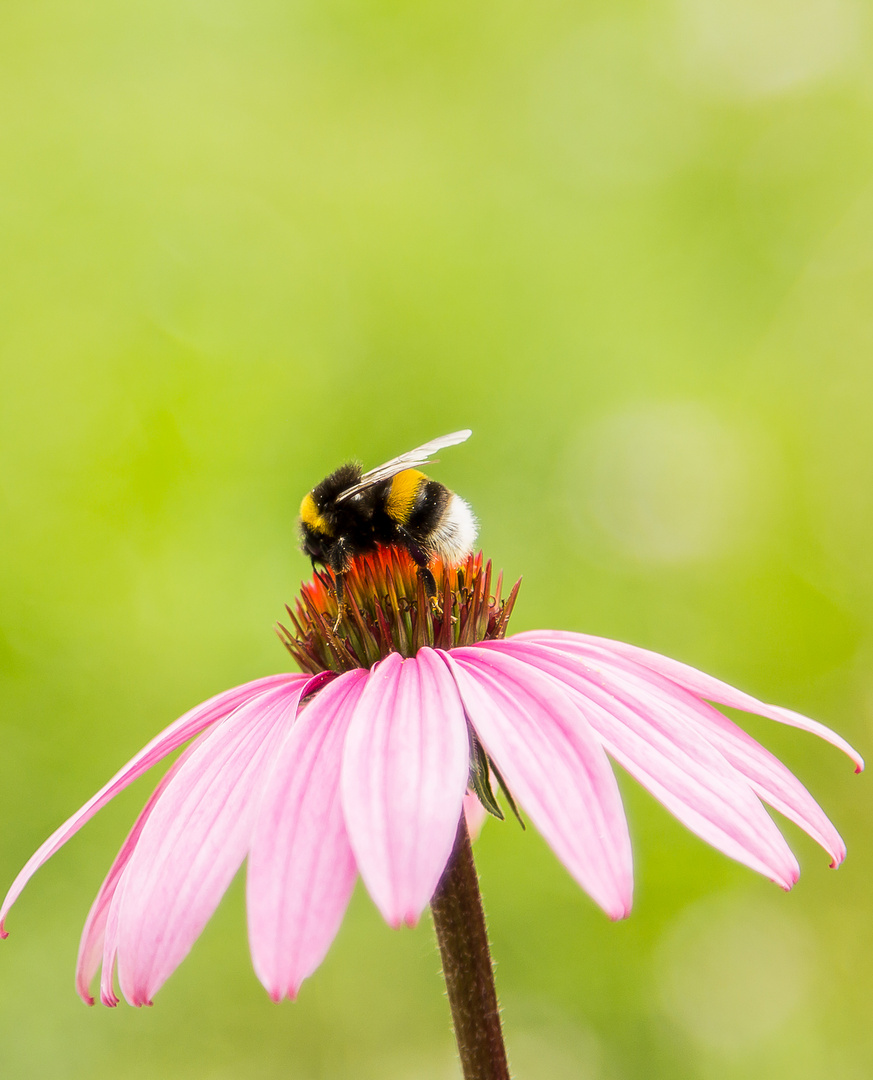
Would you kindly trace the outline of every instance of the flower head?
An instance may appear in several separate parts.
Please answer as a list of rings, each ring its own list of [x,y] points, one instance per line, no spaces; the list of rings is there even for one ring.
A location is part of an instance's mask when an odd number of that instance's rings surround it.
[[[691,830],[723,852],[789,889],[799,876],[798,864],[763,803],[797,823],[826,850],[834,867],[845,857],[845,845],[820,807],[789,769],[708,702],[746,710],[817,734],[863,765],[855,751],[830,729],[787,709],[770,706],[675,660],[633,646],[578,633],[538,631],[504,637],[518,585],[505,602],[480,554],[454,570],[435,567],[437,600],[428,600],[414,565],[403,551],[382,549],[356,561],[346,578],[346,612],[338,611],[328,577],[317,575],[304,587],[282,638],[305,672],[259,679],[213,697],[166,728],[46,841],[19,873],[0,911],[1,920],[34,872],[111,798],[162,758],[189,743],[162,779],[129,833],[87,917],[77,964],[77,991],[91,1003],[89,985],[102,962],[101,1001],[114,1006],[113,971],[128,1002],[145,1005],[190,950],[243,861],[247,861],[247,910],[254,970],[274,1000],[293,996],[320,963],[338,931],[358,873],[389,925],[415,924],[434,893],[449,858],[468,791],[498,816],[493,779],[522,807],[578,883],[613,919],[628,915],[634,875],[627,821],[609,758],[616,760]]]

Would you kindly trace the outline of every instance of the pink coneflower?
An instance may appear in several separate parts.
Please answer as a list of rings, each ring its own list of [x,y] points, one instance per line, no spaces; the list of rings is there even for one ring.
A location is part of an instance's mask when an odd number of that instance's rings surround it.
[[[504,637],[518,586],[505,602],[480,554],[453,571],[436,568],[439,603],[428,602],[414,564],[401,550],[384,549],[356,561],[345,580],[347,614],[337,633],[335,597],[324,574],[304,586],[283,639],[306,673],[266,677],[218,695],[184,715],[150,743],[40,847],[17,877],[0,911],[2,919],[33,873],[108,801],[153,765],[196,736],[162,779],[127,837],[86,919],[77,966],[77,991],[91,1003],[89,985],[102,961],[101,1001],[114,1006],[113,971],[128,1002],[146,1005],[191,948],[243,861],[247,860],[248,927],[254,970],[274,1000],[293,996],[324,958],[341,922],[358,873],[389,925],[414,924],[436,892],[452,855],[467,791],[500,817],[492,779],[523,809],[582,888],[615,920],[629,914],[634,876],[628,827],[610,758],[621,765],[701,839],[788,889],[798,879],[798,864],[763,804],[773,807],[812,836],[838,865],[845,856],[844,843],[820,807],[787,768],[708,701],[745,710],[812,732],[841,749],[861,768],[862,760],[845,741],[824,726],[789,710],[764,704],[710,676],[641,648],[583,634],[543,630]]]

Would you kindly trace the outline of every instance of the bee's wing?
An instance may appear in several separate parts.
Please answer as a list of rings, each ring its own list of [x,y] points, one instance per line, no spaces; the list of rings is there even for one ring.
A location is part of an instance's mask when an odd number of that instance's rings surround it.
[[[421,465],[427,462],[435,452],[445,447],[455,445],[467,440],[473,432],[469,428],[432,440],[381,465],[363,474],[359,482],[342,492],[337,498],[336,502],[342,502],[362,491],[407,469]]]

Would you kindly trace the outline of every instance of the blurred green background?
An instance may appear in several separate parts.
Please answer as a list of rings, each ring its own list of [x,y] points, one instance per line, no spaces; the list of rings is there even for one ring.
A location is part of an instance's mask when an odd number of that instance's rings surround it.
[[[873,81],[870,5],[852,0],[676,0],[574,4],[221,0],[3,4],[0,40],[0,869],[4,887],[42,839],[162,726],[211,693],[287,666],[272,626],[308,569],[295,544],[300,496],[348,455],[372,465],[436,435],[470,425],[472,441],[444,453],[434,474],[473,503],[487,554],[524,583],[513,626],[584,629],[662,650],[830,724],[868,751],[873,701]],[[797,828],[784,827],[805,871],[789,896],[704,846],[623,776],[638,882],[633,917],[614,926],[584,896],[533,831],[489,821],[477,845],[511,1057],[520,1080],[589,1080],[866,1077],[873,1052],[870,894],[873,875],[869,787],[835,751],[809,736],[753,719],[746,726],[797,770],[843,831],[851,856],[839,873]],[[447,1080],[458,1075],[431,927],[392,933],[360,888],[334,948],[294,1005],[273,1006],[250,971],[240,879],[152,1010],[84,1008],[71,985],[79,930],[104,872],[155,777],[121,796],[37,876],[13,911],[0,953],[0,1068],[8,1078],[245,1078]]]

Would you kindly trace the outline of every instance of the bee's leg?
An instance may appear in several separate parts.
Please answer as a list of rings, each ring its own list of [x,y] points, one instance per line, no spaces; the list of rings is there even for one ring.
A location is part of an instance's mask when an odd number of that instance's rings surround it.
[[[427,566],[418,566],[418,573],[422,580],[428,598],[436,609],[439,609],[437,598],[437,588],[435,579],[433,574]]]
[[[428,566],[429,557],[406,530],[399,526],[398,533],[402,544],[408,552],[418,568],[418,574],[422,581],[426,595],[436,614],[442,614],[437,598],[438,592],[434,576]]]
[[[348,554],[344,543],[341,539],[335,545],[330,555],[329,564],[330,568],[333,572],[337,605],[337,616],[333,628],[335,634],[340,624],[348,613],[348,609],[344,599],[344,577],[349,565]]]

